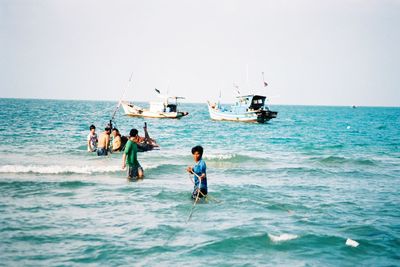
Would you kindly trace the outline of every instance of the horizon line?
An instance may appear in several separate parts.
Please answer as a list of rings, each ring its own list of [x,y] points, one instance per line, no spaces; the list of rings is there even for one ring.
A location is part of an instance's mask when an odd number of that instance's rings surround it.
[[[275,103],[273,104],[268,104],[268,106],[276,106],[274,105],[283,106],[310,106],[333,107],[379,107],[396,108],[400,108],[400,104],[399,106],[383,105],[355,105],[333,104],[298,104],[300,103],[294,104]],[[0,99],[6,99],[29,100],[43,100],[66,101],[84,101],[97,102],[95,101],[102,102],[118,102],[121,100],[111,100],[89,99],[79,99],[63,98],[65,99],[59,98],[43,98],[21,97],[0,97]],[[198,102],[186,101],[182,103],[195,104],[206,104],[206,101],[202,102]],[[139,100],[134,102],[144,103],[147,103],[151,101],[145,100]],[[221,104],[231,104],[231,102],[224,102]]]

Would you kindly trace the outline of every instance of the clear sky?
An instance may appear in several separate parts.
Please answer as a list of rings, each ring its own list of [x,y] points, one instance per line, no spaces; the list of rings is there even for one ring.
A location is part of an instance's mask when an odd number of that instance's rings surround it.
[[[133,78],[125,97],[130,100],[153,100],[155,96],[154,88],[177,95],[185,96],[188,102],[203,102],[209,99],[216,99],[221,89],[223,102],[232,102],[235,82],[243,93],[262,93],[269,96],[272,104],[341,105],[400,106],[400,0],[257,0],[225,0],[178,1],[174,0],[107,1],[61,0],[0,0],[0,97],[70,99],[117,100],[121,97],[133,72]],[[270,86],[263,88],[261,72]]]

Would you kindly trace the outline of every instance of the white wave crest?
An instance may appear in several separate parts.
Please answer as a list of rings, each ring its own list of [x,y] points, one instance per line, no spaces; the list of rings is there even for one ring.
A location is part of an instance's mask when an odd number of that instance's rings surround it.
[[[236,154],[207,154],[209,155],[204,155],[204,158],[210,160],[228,160],[233,158],[237,156]]]
[[[0,167],[0,173],[7,173],[22,174],[26,173],[49,174],[84,174],[107,173],[113,173],[123,171],[120,165],[104,166],[87,166],[89,165],[82,166],[64,165],[66,166],[56,165],[4,165]],[[150,164],[148,165],[144,165],[142,169],[147,170],[156,168],[160,165],[154,164]]]
[[[121,171],[121,166],[70,166],[50,165],[46,166],[34,165],[4,165],[0,167],[0,173],[27,173],[50,174],[70,174],[68,173],[83,174],[104,173]]]
[[[360,244],[356,241],[348,238],[345,243],[347,246],[356,247],[360,246],[358,245]]]
[[[268,234],[269,239],[273,242],[282,242],[290,240],[297,239],[298,237],[298,235],[290,234],[288,234],[284,233],[286,234],[276,235]]]

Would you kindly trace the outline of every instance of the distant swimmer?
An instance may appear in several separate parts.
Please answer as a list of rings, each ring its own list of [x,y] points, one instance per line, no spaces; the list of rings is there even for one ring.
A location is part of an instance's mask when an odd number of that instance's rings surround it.
[[[187,167],[187,172],[194,174],[194,189],[192,193],[192,198],[196,200],[199,198],[205,197],[207,195],[208,191],[207,181],[206,168],[206,164],[202,158],[203,152],[203,147],[199,146],[195,146],[191,150],[195,164],[192,168],[191,166]]]
[[[95,152],[97,148],[97,144],[98,140],[97,134],[95,132],[96,127],[92,124],[90,127],[90,132],[87,137],[87,148],[88,152]]]
[[[122,159],[122,169],[126,169],[124,168],[127,167],[127,173],[128,179],[138,178],[142,178],[144,175],[143,169],[138,161],[137,157],[138,147],[136,142],[138,138],[138,133],[137,129],[131,129],[129,136],[129,139],[126,144]]]
[[[100,134],[97,151],[97,155],[100,156],[107,156],[108,154],[109,147],[110,143],[110,137],[111,129],[108,127],[106,127],[104,132]]]
[[[119,132],[120,131],[116,128],[113,128],[112,133],[112,152],[116,152],[121,151],[122,148],[121,135]]]

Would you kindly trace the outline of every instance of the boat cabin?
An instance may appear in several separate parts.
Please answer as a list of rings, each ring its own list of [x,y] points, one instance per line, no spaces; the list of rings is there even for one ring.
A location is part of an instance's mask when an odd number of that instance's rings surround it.
[[[240,114],[243,113],[250,111],[258,110],[263,108],[264,106],[266,97],[265,96],[255,95],[248,95],[244,96],[238,96],[235,105],[232,106],[232,112]]]
[[[257,110],[263,108],[264,106],[266,97],[265,96],[255,95],[252,97],[251,106],[250,104],[249,109],[253,110]]]
[[[162,102],[150,102],[150,106],[149,109],[151,112],[167,112],[165,113],[173,112],[177,112],[177,108],[178,104],[177,99],[180,97],[168,97]]]

